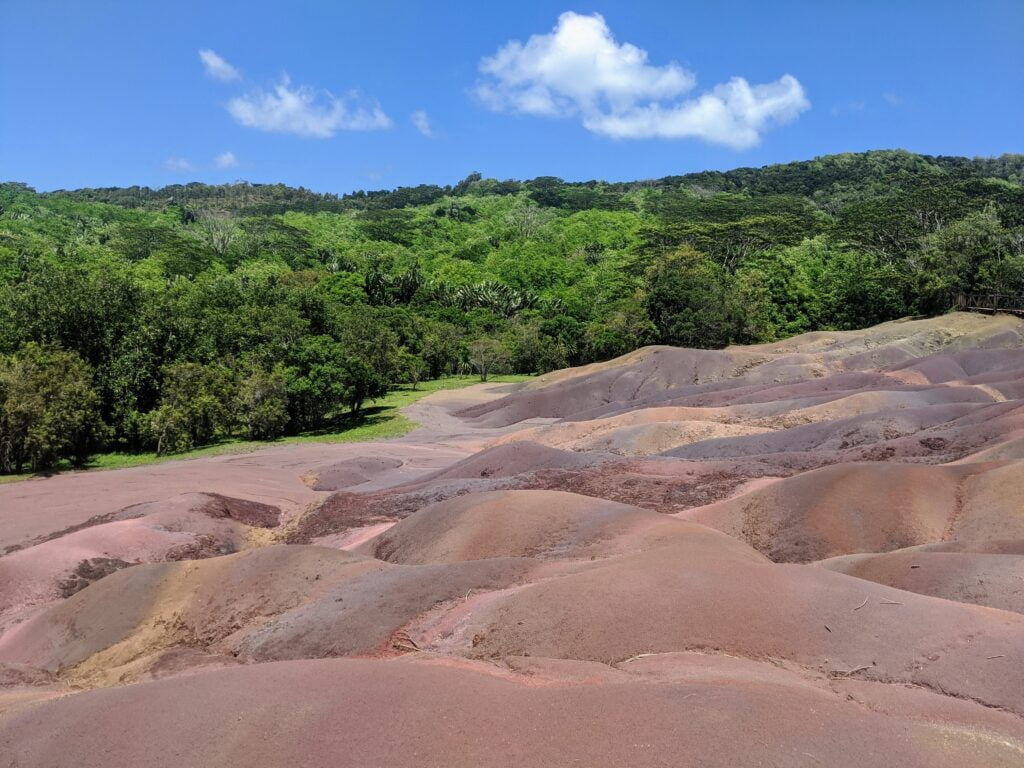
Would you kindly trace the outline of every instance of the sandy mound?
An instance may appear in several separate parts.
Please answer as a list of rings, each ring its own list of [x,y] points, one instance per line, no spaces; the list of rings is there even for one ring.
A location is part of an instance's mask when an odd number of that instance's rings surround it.
[[[845,333],[812,333],[776,344],[712,351],[651,347],[607,363],[551,374],[523,387],[482,387],[416,403],[420,430],[371,446],[297,446],[111,473],[71,475],[0,488],[1,546],[16,548],[0,564],[0,708],[3,756],[22,765],[322,765],[667,765],[904,766],[1019,765],[1024,757],[1024,354],[1024,320],[959,314]],[[152,503],[146,500],[200,487],[213,491]]]
[[[403,462],[399,459],[383,456],[369,456],[352,458],[324,468],[315,473],[309,480],[312,488],[318,491],[331,491],[358,486],[371,481],[383,473],[401,467]]]
[[[961,313],[931,319],[888,323],[862,331],[807,334],[773,344],[750,347],[733,347],[718,351],[655,347],[643,349],[608,363],[551,376],[536,385],[496,401],[467,409],[462,415],[490,425],[506,425],[537,416],[561,418],[617,404],[634,403],[651,404],[653,398],[669,399],[714,388],[772,384],[818,378],[834,373],[908,365],[918,358],[966,349],[1021,348],[1024,337],[1024,321],[1007,315],[991,318]]]
[[[986,404],[1002,401],[998,394],[974,386],[948,386],[921,390],[905,390],[901,391],[879,390],[860,392],[823,403],[805,407],[788,409],[783,417],[766,422],[771,426],[795,426],[800,424],[844,419],[887,411],[920,408],[935,405],[943,405],[959,403],[979,403]]]
[[[209,560],[145,565],[118,572],[94,584],[0,637],[0,660],[22,663],[52,671],[66,670],[103,651],[108,651],[94,666],[111,669],[176,644],[196,646],[221,639],[254,620],[280,613],[306,600],[313,599],[328,585],[384,565],[342,552],[312,547],[272,547]]]
[[[808,424],[779,431],[737,437],[712,439],[669,451],[666,455],[687,459],[729,458],[792,453],[821,452],[837,452],[876,444],[884,441],[890,445],[896,439],[948,424],[987,406],[974,404],[952,404],[868,414],[832,421]]]
[[[689,524],[639,508],[570,493],[551,491],[524,490],[492,492],[468,495],[426,507],[366,544],[361,551],[390,562],[410,564],[443,563],[502,557],[578,558],[605,557],[653,545],[678,536],[711,536],[721,546],[747,555],[749,551],[733,540],[699,526]]]
[[[426,622],[410,635],[422,647],[487,659],[519,654],[617,663],[639,654],[704,649],[757,659],[783,659],[822,671],[877,681],[922,685],[1024,715],[1024,616],[912,594],[811,566],[760,563],[744,557],[727,555],[712,539],[683,539],[644,553],[600,561],[589,568],[490,597],[483,596],[437,623]]]
[[[805,562],[846,554],[887,551],[942,541],[956,541],[969,550],[1001,539],[1024,539],[1024,509],[1010,500],[1024,497],[1024,461],[1007,464],[972,463],[944,466],[923,466],[903,464],[841,464],[801,474],[725,501],[680,513],[683,518],[721,530],[746,542],[777,562]]]
[[[428,505],[467,494],[502,489],[535,487],[541,477],[563,476],[597,466],[610,459],[611,455],[565,451],[528,441],[521,441],[492,446],[437,472],[431,473],[412,482],[386,489],[362,492],[340,491],[333,494],[295,523],[286,534],[285,540],[291,543],[323,543],[334,546],[360,532],[401,520]]]
[[[474,767],[479,766],[623,765],[639,768],[670,765],[683,767],[724,768],[748,764],[753,754],[766,765],[851,767],[883,764],[897,768],[958,768],[963,765],[1010,766],[1019,764],[1023,738],[1019,721],[1005,714],[921,692],[894,692],[881,699],[866,699],[854,687],[837,694],[825,685],[773,667],[731,659],[699,656],[650,660],[632,672],[578,664],[572,672],[584,681],[551,681],[552,673],[565,671],[555,663],[536,660],[527,675],[474,666],[408,661],[337,660],[288,662],[220,670],[203,675],[88,693],[13,709],[0,716],[0,738],[16,764],[74,768],[111,768],[215,765],[278,766],[300,759],[305,765]],[[548,682],[536,684],[538,671]]]
[[[950,538],[965,547],[979,551],[989,542],[1011,539],[1024,540],[1024,477],[1024,461],[1015,461],[996,465],[986,471],[968,476],[961,490],[961,505]],[[988,466],[983,464],[965,466]]]
[[[922,551],[914,549],[880,554],[847,555],[823,561],[817,565],[831,570],[911,592],[1017,612],[1024,613],[1024,554],[986,554],[970,552],[948,552]]]
[[[681,513],[681,517],[718,529],[744,541],[776,562],[807,562],[841,554],[887,551],[944,539],[956,513],[957,488],[972,469],[876,463],[868,464],[840,464],[804,473],[759,488],[753,492],[718,503]]]
[[[446,480],[486,478],[503,478],[534,471],[556,469],[577,469],[589,466],[601,461],[603,457],[572,452],[525,441],[493,446],[473,455],[440,472],[423,478],[419,483],[427,483]]]
[[[0,630],[23,617],[34,608],[67,597],[115,571],[140,563],[207,558],[234,552],[261,542],[263,538],[254,528],[277,524],[278,510],[269,506],[212,494],[195,493],[130,507],[111,516],[113,520],[96,524],[12,553],[0,559]]]
[[[564,450],[601,452],[629,456],[649,456],[665,452],[677,447],[708,439],[766,432],[768,428],[762,427],[721,423],[707,418],[711,414],[698,414],[704,418],[685,418],[700,409],[669,408],[650,408],[629,412],[604,419],[563,423],[517,432],[500,440],[499,445],[525,440]]]
[[[423,567],[401,566],[321,547],[276,546],[204,561],[145,565],[114,574],[23,623],[0,638],[0,661],[27,665],[64,674],[88,686],[138,678],[163,657],[168,649],[184,647],[251,660],[268,660],[392,652],[393,633],[418,616],[440,604],[465,597],[473,590],[490,591],[505,588],[546,570],[529,560],[509,558]]]

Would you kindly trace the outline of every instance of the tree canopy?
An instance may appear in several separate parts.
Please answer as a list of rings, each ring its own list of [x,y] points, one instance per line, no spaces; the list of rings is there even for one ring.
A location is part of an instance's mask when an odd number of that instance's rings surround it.
[[[473,172],[457,183],[330,195],[278,185],[239,184],[93,189],[39,193],[20,183],[0,183],[0,471],[82,460],[94,449],[178,451],[238,433],[260,440],[341,424],[393,387],[453,373],[538,372],[603,360],[651,342],[708,347],[768,341],[815,329],[851,329],[906,315],[946,311],[954,291],[1024,292],[1024,155],[971,159],[881,151],[823,157],[804,162],[625,183],[497,180]]]

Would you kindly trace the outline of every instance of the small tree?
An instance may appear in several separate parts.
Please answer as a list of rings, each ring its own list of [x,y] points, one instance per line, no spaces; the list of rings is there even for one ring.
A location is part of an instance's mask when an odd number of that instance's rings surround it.
[[[165,367],[161,401],[159,405],[149,416],[150,434],[159,453],[175,452],[210,443],[220,434],[230,434],[235,422],[236,383],[230,371],[222,366],[191,363],[180,363]]]
[[[464,339],[462,330],[453,324],[444,322],[436,322],[428,325],[422,341],[422,350],[420,355],[427,367],[427,378],[437,379],[446,374],[456,370],[465,353]]]
[[[505,346],[496,339],[488,338],[483,338],[475,341],[469,345],[469,361],[472,366],[479,376],[481,382],[486,382],[491,373],[501,369],[508,362],[509,354]]]
[[[289,418],[287,407],[287,389],[283,372],[279,369],[269,372],[262,369],[256,369],[240,385],[238,408],[240,419],[244,425],[249,439],[272,440],[284,434]]]
[[[343,362],[344,380],[344,393],[342,401],[349,410],[350,416],[357,417],[366,401],[376,399],[386,394],[391,385],[391,381],[385,373],[376,368],[371,360],[356,354],[351,354],[346,356]]]
[[[206,210],[199,213],[197,218],[203,233],[203,238],[208,246],[222,261],[226,256],[237,234],[237,224],[226,212]]]
[[[647,311],[657,329],[660,343],[697,348],[721,348],[732,342],[738,333],[741,318],[735,294],[734,279],[726,270],[702,254],[689,248],[682,248],[656,260],[647,271],[645,282]]]
[[[27,465],[33,472],[49,469],[65,458],[77,465],[85,463],[89,455],[101,445],[108,431],[100,416],[99,398],[93,386],[91,369],[76,353],[29,342],[14,355],[0,358],[0,472],[17,472]]]
[[[408,382],[413,390],[416,390],[419,382],[428,372],[426,363],[418,356],[411,353],[403,347],[399,349],[397,357],[397,365],[401,379]]]
[[[150,436],[154,442],[157,454],[162,455],[186,451],[195,446],[189,427],[188,415],[184,409],[177,408],[165,403],[147,414],[148,427]]]

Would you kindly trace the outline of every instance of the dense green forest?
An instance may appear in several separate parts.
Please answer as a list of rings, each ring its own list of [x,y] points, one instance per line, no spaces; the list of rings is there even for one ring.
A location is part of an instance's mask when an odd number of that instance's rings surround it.
[[[82,462],[97,449],[179,451],[235,434],[263,439],[327,428],[358,417],[364,405],[400,384],[472,370],[530,373],[611,358],[650,342],[705,347],[767,341],[814,329],[851,329],[906,315],[944,312],[954,291],[1024,292],[1024,155],[969,160],[880,150],[755,169],[700,173],[631,183],[493,180],[473,173],[459,183],[336,196],[278,185],[238,184],[92,189],[39,193],[19,183],[0,184],[0,471],[42,470],[61,461]]]

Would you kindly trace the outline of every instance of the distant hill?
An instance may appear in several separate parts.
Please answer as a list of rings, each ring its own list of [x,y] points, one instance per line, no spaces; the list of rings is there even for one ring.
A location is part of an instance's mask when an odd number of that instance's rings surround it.
[[[213,186],[197,182],[162,187],[90,188],[57,191],[47,194],[83,201],[103,202],[125,207],[158,210],[173,204],[226,207],[247,214],[281,213],[289,210],[338,212],[368,208],[401,208],[432,203],[446,196],[460,197],[485,189],[492,194],[514,194],[527,190],[540,205],[577,209],[588,207],[614,207],[624,193],[639,189],[688,189],[703,192],[729,192],[756,195],[796,195],[825,198],[844,190],[870,191],[883,185],[914,183],[922,179],[998,179],[1024,184],[1024,154],[1005,154],[996,158],[974,158],[920,155],[900,150],[881,150],[872,152],[829,155],[805,161],[726,171],[707,171],[632,182],[566,182],[554,177],[542,177],[529,181],[485,181],[475,173],[455,185],[424,184],[390,190],[362,191],[344,194],[323,194],[280,184],[252,184],[246,181]]]
[[[878,151],[723,172],[712,171],[645,181],[568,183],[553,177],[502,181],[471,174],[456,184],[332,195],[276,184],[182,185],[36,192],[22,183],[0,184],[0,434],[22,434],[22,442],[0,444],[0,466],[36,465],[83,455],[98,444],[174,451],[241,432],[256,437],[325,429],[359,416],[362,405],[399,384],[477,369],[530,373],[605,360],[652,342],[702,348],[769,341],[814,329],[857,329],[902,316],[944,312],[957,292],[1024,293],[1024,155],[974,159]],[[45,410],[66,395],[38,390],[60,379],[76,394],[63,417]]]

